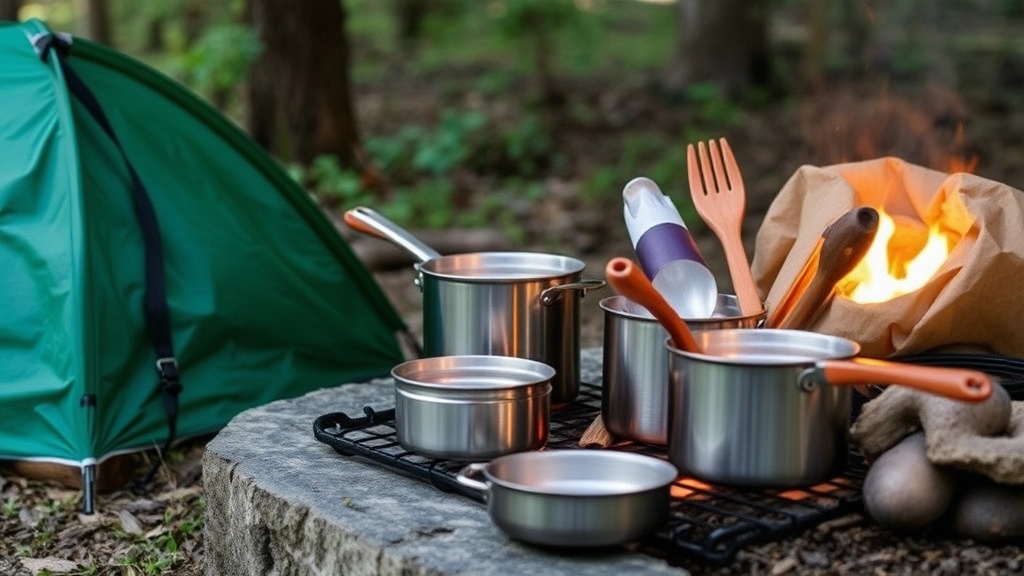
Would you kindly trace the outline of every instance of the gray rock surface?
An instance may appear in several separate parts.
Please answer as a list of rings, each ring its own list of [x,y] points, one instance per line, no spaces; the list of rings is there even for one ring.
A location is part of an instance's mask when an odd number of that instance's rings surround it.
[[[538,574],[553,575],[688,574],[685,570],[669,566],[665,562],[620,548],[572,554],[533,547],[510,540],[491,522],[485,506],[466,497],[442,492],[422,481],[397,474],[364,459],[341,456],[312,436],[313,419],[334,410],[359,415],[363,406],[389,407],[394,404],[392,381],[385,379],[321,390],[292,400],[274,402],[239,414],[207,446],[202,467],[207,504],[205,529],[206,573],[212,575],[333,575]],[[582,353],[583,379],[594,382],[600,381],[600,352],[590,348]]]

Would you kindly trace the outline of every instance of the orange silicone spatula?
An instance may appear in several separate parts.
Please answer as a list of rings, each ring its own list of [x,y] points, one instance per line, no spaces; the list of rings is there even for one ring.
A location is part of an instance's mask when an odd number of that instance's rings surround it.
[[[609,283],[617,292],[647,309],[661,324],[667,330],[676,347],[689,352],[700,353],[701,349],[683,319],[679,317],[671,306],[653,286],[637,264],[624,257],[616,257],[609,260],[606,266],[606,276]]]

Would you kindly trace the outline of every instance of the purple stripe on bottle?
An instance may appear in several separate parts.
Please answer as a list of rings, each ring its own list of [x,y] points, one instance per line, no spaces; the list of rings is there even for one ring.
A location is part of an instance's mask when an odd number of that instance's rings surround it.
[[[701,256],[695,242],[686,229],[674,223],[663,223],[654,226],[645,231],[636,244],[635,248],[641,267],[649,279],[653,279],[664,266],[674,261],[682,259],[695,261],[706,267],[706,263]]]

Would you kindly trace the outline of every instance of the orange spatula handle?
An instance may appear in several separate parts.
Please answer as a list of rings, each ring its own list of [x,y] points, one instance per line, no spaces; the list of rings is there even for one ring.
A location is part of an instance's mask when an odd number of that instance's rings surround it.
[[[616,291],[644,307],[653,314],[667,331],[677,347],[686,351],[697,353],[701,350],[688,327],[662,295],[656,290],[640,268],[627,258],[617,257],[608,261],[606,268],[607,280]]]

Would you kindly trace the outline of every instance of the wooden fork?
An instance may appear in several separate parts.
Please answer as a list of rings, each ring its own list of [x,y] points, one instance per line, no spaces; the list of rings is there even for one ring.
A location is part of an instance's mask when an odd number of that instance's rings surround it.
[[[714,232],[723,246],[734,290],[736,294],[741,312],[744,316],[760,314],[763,309],[750,268],[742,241],[742,226],[745,209],[745,190],[739,168],[730,147],[725,138],[720,138],[721,152],[718,144],[713,140],[698,143],[700,163],[698,167],[697,154],[692,143],[687,148],[690,189],[695,208],[703,220]]]

